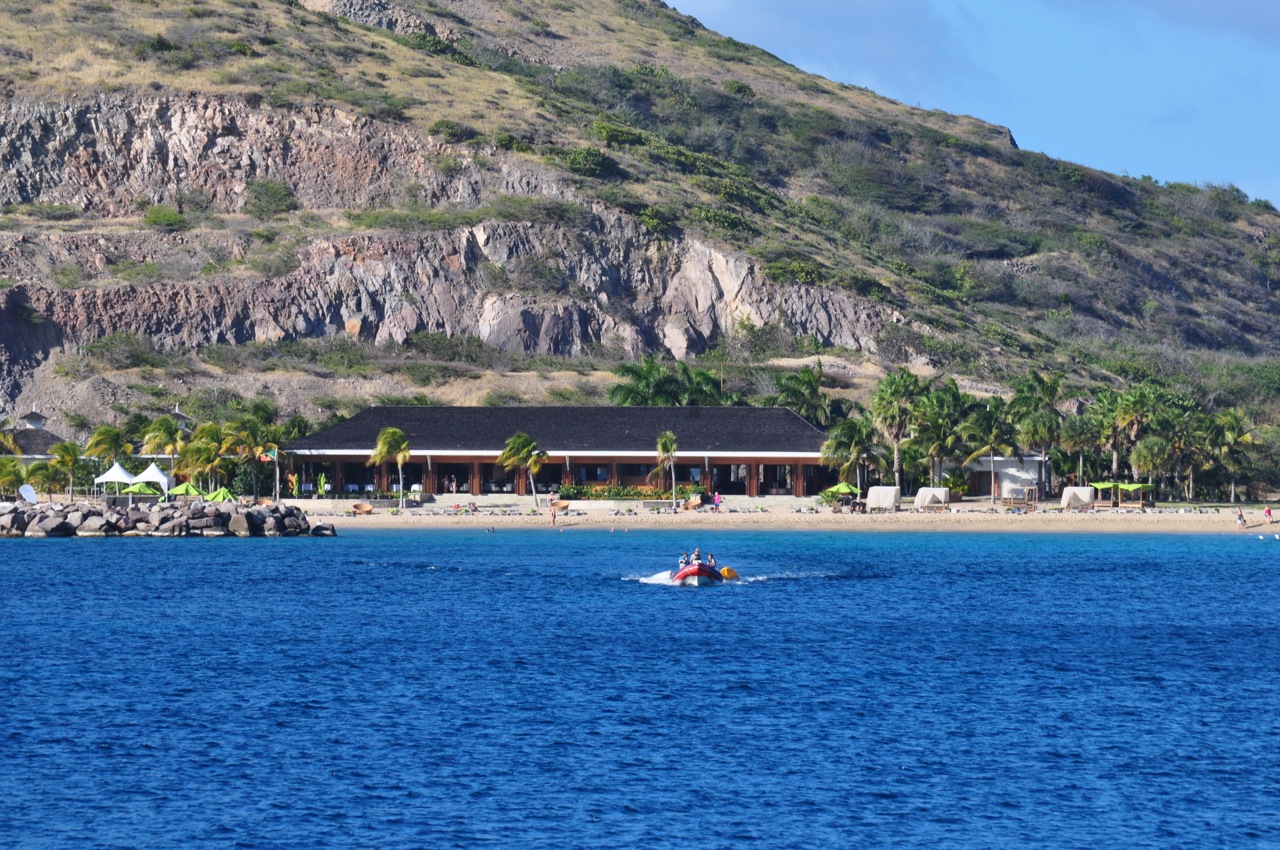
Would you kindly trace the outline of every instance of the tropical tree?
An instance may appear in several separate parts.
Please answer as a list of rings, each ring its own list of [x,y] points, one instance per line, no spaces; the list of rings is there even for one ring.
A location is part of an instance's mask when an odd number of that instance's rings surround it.
[[[1152,424],[1160,415],[1164,407],[1164,400],[1158,390],[1150,384],[1143,383],[1135,385],[1118,396],[1114,410],[1116,425],[1124,431],[1130,450],[1147,434]],[[1137,476],[1135,469],[1135,481]]]
[[[233,444],[238,439],[234,426],[230,423],[222,424],[214,422],[206,422],[197,426],[191,437],[180,450],[176,471],[189,476],[203,476],[207,489],[212,489],[211,484],[224,480],[228,477],[227,456],[224,446]]]
[[[1153,435],[1141,439],[1135,446],[1130,455],[1130,462],[1136,474],[1144,474],[1148,476],[1148,483],[1154,487],[1156,474],[1161,473],[1162,481],[1172,459],[1172,449],[1169,442],[1162,437]]]
[[[821,462],[829,468],[837,469],[839,481],[855,485],[861,491],[865,491],[866,470],[869,458],[879,450],[878,431],[869,413],[859,405],[851,415],[836,422],[821,448]]]
[[[1214,458],[1227,472],[1230,477],[1230,501],[1234,504],[1237,500],[1237,479],[1245,467],[1248,459],[1247,450],[1254,442],[1253,425],[1239,408],[1230,408],[1218,412],[1214,417],[1214,426],[1211,447]]]
[[[260,492],[258,462],[265,460],[274,461],[278,471],[280,428],[254,414],[247,414],[240,417],[223,430],[222,453],[239,457],[242,465],[247,467],[251,472],[253,495],[256,501]]]
[[[786,407],[815,425],[826,427],[832,423],[832,398],[821,390],[823,371],[820,360],[815,367],[805,366],[798,371],[779,374],[774,379],[775,393],[765,398],[766,406]]]
[[[17,457],[0,457],[0,495],[17,494],[19,489],[25,483],[24,466]]]
[[[657,464],[648,476],[650,482],[664,483],[668,471],[671,475],[673,510],[677,507],[676,492],[676,453],[678,448],[677,437],[671,430],[661,432],[656,441]]]
[[[51,446],[49,450],[51,466],[66,476],[68,496],[74,493],[74,483],[76,468],[81,463],[82,451],[79,445],[72,441],[62,441]]]
[[[400,428],[386,427],[379,432],[373,453],[366,462],[367,467],[393,461],[397,464],[399,480],[400,506],[404,507],[405,500],[403,466],[410,458],[410,450],[407,436]]]
[[[121,428],[107,424],[103,424],[93,431],[83,451],[86,456],[97,457],[109,464],[117,462],[122,456],[127,457],[133,454],[134,448],[127,438],[125,433]]]
[[[983,456],[989,458],[991,477],[991,503],[995,503],[997,496],[996,469],[994,461],[996,456],[1010,457],[1017,454],[1014,425],[1007,419],[1005,401],[999,397],[991,397],[985,407],[974,412],[960,428],[962,434],[974,448],[965,460],[966,465]]]
[[[1062,449],[1067,452],[1077,454],[1078,462],[1076,485],[1081,487],[1084,483],[1084,451],[1097,448],[1099,441],[1097,422],[1086,416],[1078,415],[1066,418],[1061,425],[1059,438]]]
[[[927,458],[931,486],[942,480],[944,463],[956,455],[963,442],[959,427],[974,407],[976,400],[971,396],[960,391],[953,378],[933,385],[931,389],[919,398],[912,409],[912,437],[903,443],[912,445]]]
[[[26,483],[32,486],[36,491],[51,494],[56,490],[60,490],[69,478],[62,469],[54,466],[51,461],[37,461],[29,466],[25,471]]]
[[[162,455],[169,458],[171,473],[174,468],[174,459],[183,449],[186,443],[183,431],[176,419],[167,415],[163,415],[156,418],[145,431],[141,449],[143,453],[153,455]]]
[[[1120,394],[1108,389],[1103,389],[1096,393],[1089,414],[1094,420],[1099,446],[1111,450],[1111,480],[1116,481],[1119,477],[1119,460],[1121,447],[1126,446],[1128,430],[1122,419]]]
[[[902,488],[902,444],[909,434],[914,421],[913,410],[915,403],[925,389],[916,376],[905,368],[905,366],[881,379],[872,397],[870,409],[873,419],[892,448],[892,464],[895,486]]]
[[[526,432],[517,432],[507,439],[503,452],[499,455],[497,463],[509,471],[524,471],[527,476],[530,492],[533,496],[535,507],[539,506],[535,478],[545,463],[548,457],[547,453],[539,448],[537,443]]]
[[[5,453],[17,456],[21,456],[22,452],[15,435],[13,431],[6,429],[0,429],[0,453]]]
[[[623,381],[609,387],[605,394],[611,403],[620,406],[675,406],[679,404],[680,389],[679,382],[673,372],[650,355],[639,362],[622,363],[612,371]]]

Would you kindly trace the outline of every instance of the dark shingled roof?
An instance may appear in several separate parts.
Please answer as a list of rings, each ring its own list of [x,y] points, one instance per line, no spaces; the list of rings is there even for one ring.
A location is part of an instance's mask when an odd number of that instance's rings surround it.
[[[14,437],[20,448],[23,456],[35,456],[48,455],[51,447],[56,444],[63,441],[63,438],[42,428],[20,428],[8,432]]]
[[[508,438],[520,430],[530,435],[542,449],[551,453],[605,452],[653,454],[659,433],[669,430],[675,434],[681,454],[712,453],[818,453],[826,435],[789,409],[740,407],[470,407],[393,406],[369,408],[331,428],[294,441],[284,448],[289,452],[314,451],[372,452],[379,432],[387,426],[403,430],[415,455],[435,451],[470,451],[488,453],[501,451]]]

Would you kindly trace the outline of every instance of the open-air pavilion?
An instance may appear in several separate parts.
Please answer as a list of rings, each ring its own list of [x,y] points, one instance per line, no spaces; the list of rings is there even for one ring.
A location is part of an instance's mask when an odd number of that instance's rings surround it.
[[[411,455],[404,467],[405,487],[423,495],[507,493],[528,496],[528,477],[497,464],[508,438],[518,432],[527,433],[547,455],[534,483],[539,493],[558,492],[564,485],[605,486],[645,486],[657,461],[656,446],[659,435],[668,430],[676,436],[676,479],[681,486],[700,485],[708,492],[756,497],[767,495],[810,496],[835,483],[835,474],[820,465],[820,449],[826,434],[786,408],[718,407],[470,407],[392,406],[369,408],[329,429],[298,439],[285,447],[301,475],[302,491],[314,493],[318,475],[325,474],[334,496],[394,491],[399,480],[394,462],[366,466],[382,428],[396,427],[406,434]]]

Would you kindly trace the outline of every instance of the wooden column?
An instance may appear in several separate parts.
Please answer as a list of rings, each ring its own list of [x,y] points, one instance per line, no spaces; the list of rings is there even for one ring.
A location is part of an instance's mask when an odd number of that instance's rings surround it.
[[[481,488],[481,462],[473,460],[470,464],[470,476],[469,495],[473,497],[478,494]]]
[[[759,465],[755,463],[748,463],[747,467],[746,496],[754,498],[759,497]]]
[[[340,496],[344,491],[345,480],[344,469],[345,464],[340,460],[335,460],[331,463],[332,473],[332,479],[330,483],[335,496]]]

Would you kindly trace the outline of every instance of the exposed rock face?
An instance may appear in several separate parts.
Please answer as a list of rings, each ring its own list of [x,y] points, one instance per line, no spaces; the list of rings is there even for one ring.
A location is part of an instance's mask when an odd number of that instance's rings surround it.
[[[0,277],[14,283],[0,294],[0,393],[15,395],[14,375],[29,371],[57,348],[73,349],[110,333],[146,335],[161,350],[227,343],[343,335],[385,343],[422,330],[475,336],[498,348],[527,353],[572,355],[595,343],[633,354],[666,348],[679,358],[701,351],[741,320],[779,324],[795,334],[854,349],[872,349],[879,328],[902,317],[843,290],[767,285],[750,258],[694,238],[656,239],[630,216],[600,205],[586,207],[559,175],[534,158],[491,149],[486,163],[414,131],[319,106],[285,113],[226,98],[199,95],[146,98],[105,95],[59,105],[22,99],[0,101],[0,203],[66,204],[98,217],[136,216],[136,201],[175,203],[188,192],[199,192],[219,211],[232,212],[244,205],[249,180],[266,178],[290,184],[304,209],[360,209],[412,200],[425,205],[481,206],[500,196],[523,196],[580,206],[577,221],[500,221],[415,233],[362,232],[312,237],[290,248],[298,268],[271,280],[243,276],[201,276],[208,257],[243,257],[255,247],[249,233],[216,229],[167,234],[105,227],[99,232],[0,233]],[[168,279],[152,284],[122,283],[116,271],[143,263],[156,265]],[[74,268],[82,284],[69,290],[51,285],[55,269]],[[441,154],[451,155],[450,168],[434,167]]]

